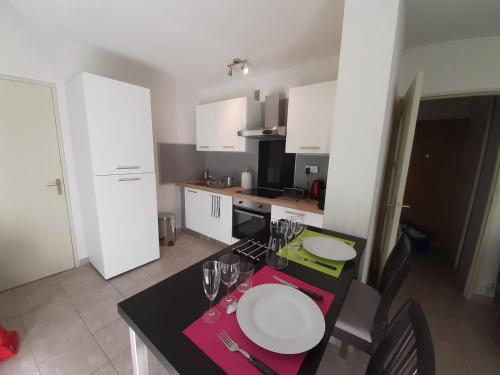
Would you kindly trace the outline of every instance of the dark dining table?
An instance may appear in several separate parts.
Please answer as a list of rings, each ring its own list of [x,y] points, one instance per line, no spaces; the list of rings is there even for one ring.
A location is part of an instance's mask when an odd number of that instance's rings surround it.
[[[118,311],[129,326],[133,370],[135,375],[148,375],[148,350],[152,353],[163,366],[172,374],[224,374],[223,370],[207,356],[183,334],[183,330],[200,317],[208,308],[208,301],[202,288],[202,264],[208,260],[217,260],[224,254],[232,252],[234,247],[241,242],[231,245],[127,299],[118,304]],[[335,300],[325,316],[325,333],[320,343],[308,352],[297,374],[315,374],[318,368],[330,338],[352,280],[357,276],[358,265],[366,244],[365,239],[329,230],[308,226],[309,230],[330,235],[355,242],[356,258],[346,263],[338,279],[324,273],[291,261],[283,272],[336,295]],[[261,232],[252,237],[257,240],[265,240],[268,233]],[[255,264],[255,272],[265,266],[265,258]],[[221,289],[216,301],[224,295]]]

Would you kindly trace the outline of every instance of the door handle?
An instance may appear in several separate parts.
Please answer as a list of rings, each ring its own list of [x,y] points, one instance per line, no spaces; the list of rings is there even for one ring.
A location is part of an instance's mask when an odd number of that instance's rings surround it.
[[[62,180],[61,178],[57,178],[53,183],[50,183],[45,186],[50,187],[56,187],[59,195],[62,195],[63,191]]]
[[[411,208],[411,205],[405,204],[401,204],[403,205],[399,204],[398,202],[398,205],[401,205],[402,208]],[[396,205],[393,203],[388,203],[387,206],[389,207],[393,207]]]

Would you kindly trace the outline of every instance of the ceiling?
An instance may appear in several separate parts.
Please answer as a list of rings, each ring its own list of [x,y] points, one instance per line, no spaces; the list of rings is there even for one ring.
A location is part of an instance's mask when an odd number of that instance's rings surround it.
[[[0,4],[0,11],[7,10],[30,26],[38,33],[46,33],[55,41],[70,41],[105,50],[141,62],[172,76],[194,80],[201,87],[217,83],[226,78],[226,65],[235,57],[249,58],[251,74],[259,74],[300,64],[319,59],[339,55],[344,0],[42,0],[3,0]],[[406,0],[406,47],[412,47],[452,40],[496,35],[500,35],[500,0]]]
[[[413,47],[447,41],[500,35],[500,0],[406,0],[406,47]]]
[[[201,83],[220,82],[226,75],[226,65],[235,57],[248,57],[252,74],[271,71],[339,54],[344,0],[252,0],[51,0],[5,0],[3,4],[39,32],[48,33],[52,38],[69,40],[109,51],[139,61],[174,76],[189,77]]]

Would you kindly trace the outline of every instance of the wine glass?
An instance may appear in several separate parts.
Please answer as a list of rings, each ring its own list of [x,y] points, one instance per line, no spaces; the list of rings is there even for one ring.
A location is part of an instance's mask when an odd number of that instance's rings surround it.
[[[248,262],[241,262],[240,265],[240,269],[237,283],[237,287],[240,292],[244,293],[249,290],[252,286],[253,273],[254,273],[254,265]]]
[[[217,295],[219,289],[221,277],[221,269],[218,261],[208,261],[203,264],[203,286],[205,294],[209,300],[209,310],[203,314],[203,319],[206,323],[211,324],[217,322],[220,318],[221,313],[216,309],[212,307],[212,302]]]
[[[293,245],[292,247],[294,251],[298,251],[302,246],[302,236],[305,232],[306,227],[304,224],[304,220],[303,216],[293,216],[288,219],[294,223],[293,226],[294,235],[293,236]]]
[[[221,301],[221,306],[225,308],[236,300],[230,295],[230,290],[232,285],[237,281],[239,274],[240,265],[240,261],[239,257],[233,254],[226,254],[221,257],[219,261],[221,269],[221,281],[226,285],[227,289],[227,293],[226,298]]]
[[[288,263],[287,251],[287,247],[288,241],[287,242],[288,222],[281,220],[272,220],[270,224],[270,236],[266,253],[266,263],[269,267],[277,269],[283,269],[287,267]]]

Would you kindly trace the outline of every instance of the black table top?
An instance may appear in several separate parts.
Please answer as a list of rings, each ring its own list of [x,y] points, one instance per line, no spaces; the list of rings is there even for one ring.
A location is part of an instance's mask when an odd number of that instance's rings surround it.
[[[118,308],[119,313],[161,363],[172,366],[181,374],[224,374],[223,370],[219,367],[181,332],[208,310],[208,301],[202,288],[202,264],[208,260],[217,260],[221,255],[231,252],[232,246],[228,247],[205,259],[143,291],[119,303]],[[366,241],[357,237],[309,226],[308,229],[346,239],[355,241],[356,259],[346,263],[339,279],[290,261],[287,268],[281,271],[330,292],[335,294],[335,299],[325,318],[326,327],[324,336],[319,344],[307,353],[298,374],[314,374],[317,370],[332,332],[352,279],[356,276],[359,260],[365,247]],[[255,272],[265,265],[265,260],[255,264]],[[225,295],[223,285],[215,302]],[[258,237],[263,240],[267,234],[261,233]]]

